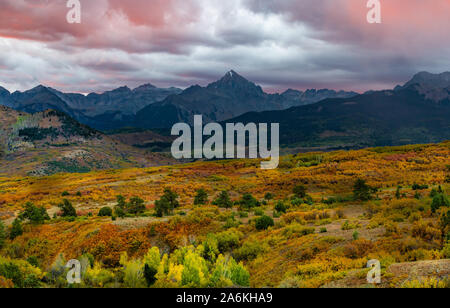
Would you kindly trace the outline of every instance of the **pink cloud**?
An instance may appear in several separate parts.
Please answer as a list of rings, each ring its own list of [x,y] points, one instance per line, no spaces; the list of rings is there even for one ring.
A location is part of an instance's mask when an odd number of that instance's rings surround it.
[[[287,0],[283,1],[273,0],[247,0],[247,6],[256,12],[284,14],[291,22],[299,22],[310,26],[316,37],[332,42],[342,44],[355,44],[368,47],[406,48],[428,44],[435,46],[449,44],[440,38],[448,37],[450,28],[450,0],[429,1],[417,0],[381,0],[382,12],[382,24],[368,24],[366,17],[369,10],[366,6],[367,0],[323,0],[319,1],[313,0]],[[423,45],[421,49],[425,49]]]
[[[115,48],[133,52],[157,51],[166,50],[170,52],[177,52],[177,45],[182,44],[187,40],[200,41],[199,37],[195,37],[186,31],[186,25],[195,21],[197,9],[194,1],[190,0],[179,1],[175,0],[129,0],[125,1],[117,0],[97,0],[93,1],[81,0],[82,6],[82,24],[68,24],[66,20],[67,11],[66,0],[2,0],[0,4],[0,36],[4,37],[39,41],[43,42],[56,43],[62,42],[73,46],[89,48]]]

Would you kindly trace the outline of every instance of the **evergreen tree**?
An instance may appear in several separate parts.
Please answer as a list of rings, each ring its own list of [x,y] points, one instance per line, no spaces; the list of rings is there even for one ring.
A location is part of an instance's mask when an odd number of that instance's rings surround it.
[[[358,179],[355,183],[353,189],[354,196],[355,200],[366,201],[370,200],[373,198],[372,194],[377,191],[375,188],[373,188],[366,184],[366,180]]]
[[[19,214],[19,218],[22,220],[28,219],[31,223],[36,224],[43,224],[46,220],[50,220],[50,218],[45,208],[43,207],[38,207],[34,206],[34,204],[30,202],[27,202],[24,207],[24,210]]]
[[[23,228],[21,223],[19,219],[16,218],[13,223],[11,228],[10,235],[10,239],[13,240],[17,237],[22,235],[23,233]]]
[[[126,206],[126,210],[128,213],[136,215],[145,212],[146,209],[144,200],[138,197],[132,197]]]
[[[230,199],[229,194],[227,191],[222,191],[215,201],[214,200],[213,204],[218,206],[222,208],[226,208],[227,209],[232,208],[233,205]]]
[[[162,217],[165,215],[169,215],[170,213],[170,204],[168,200],[165,198],[163,197],[159,200],[155,201],[155,206],[156,216],[158,217]]]
[[[117,217],[121,218],[125,217],[126,213],[125,211],[126,207],[126,200],[124,196],[120,195],[116,196],[117,203],[114,207],[114,213]]]
[[[77,217],[77,214],[75,209],[70,201],[66,199],[63,199],[62,203],[61,203],[57,206],[61,209],[62,213],[62,217]]]
[[[171,211],[172,213],[173,211],[173,210],[179,207],[179,205],[178,198],[179,198],[178,194],[177,194],[170,189],[168,188],[167,187],[164,191],[164,194],[162,198],[165,198],[169,203],[169,207]]]
[[[239,203],[242,209],[251,209],[260,205],[258,201],[250,194],[244,194],[242,198]]]
[[[433,213],[437,213],[435,212],[442,207],[450,207],[450,202],[448,198],[443,194],[437,194],[433,199],[431,206],[431,209]]]
[[[265,230],[272,226],[274,226],[274,220],[270,217],[265,215],[263,216],[258,218],[255,222],[255,226],[257,230]]]
[[[301,199],[306,197],[306,194],[307,190],[305,186],[302,185],[298,185],[294,187],[293,192],[296,197]]]
[[[203,189],[199,189],[198,191],[197,189],[197,193],[194,200],[194,205],[204,205],[208,203],[208,196],[207,192]]]
[[[286,213],[287,209],[286,204],[285,206],[284,202],[280,201],[276,204],[275,209],[276,211],[280,213]]]

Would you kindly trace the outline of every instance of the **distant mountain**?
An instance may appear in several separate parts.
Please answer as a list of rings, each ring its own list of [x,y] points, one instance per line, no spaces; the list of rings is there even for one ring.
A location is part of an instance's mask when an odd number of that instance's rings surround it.
[[[397,91],[408,88],[416,90],[419,93],[425,96],[425,98],[431,100],[435,102],[444,102],[450,100],[450,72],[446,72],[439,74],[433,74],[426,72],[421,72],[417,74],[409,81],[403,86],[398,86],[395,90]]]
[[[145,128],[167,128],[178,122],[182,122],[191,123],[195,114],[202,114],[205,122],[216,121],[222,121],[252,111],[280,110],[295,106],[303,105],[313,103],[329,97],[351,97],[357,94],[352,92],[338,92],[327,90],[320,90],[322,91],[311,90],[304,92],[293,90],[289,90],[281,94],[268,94],[263,91],[261,87],[249,81],[234,71],[229,71],[219,80],[206,86],[208,87],[193,86],[187,89],[180,94],[167,97],[165,100],[148,106],[138,112],[135,117],[133,125]]]
[[[40,112],[50,109],[62,111],[84,124],[89,125],[95,128],[102,129],[107,123],[102,123],[102,118],[107,118],[109,123],[119,123],[125,118],[133,115],[139,110],[151,104],[164,99],[168,96],[181,93],[182,89],[172,88],[164,89],[156,87],[150,84],[147,84],[132,90],[127,87],[123,87],[100,94],[92,93],[86,96],[81,94],[69,93],[64,93],[49,87],[40,85],[30,90],[23,92],[16,91],[12,95],[5,88],[0,88],[0,105],[8,106],[17,110],[31,113]],[[111,126],[115,129],[115,124]]]
[[[183,91],[177,88],[158,88],[151,84],[146,84],[134,89],[122,87],[99,94],[93,93],[86,96],[81,94],[61,92],[52,88],[41,85],[24,92],[15,91],[12,95],[6,89],[0,88],[0,105],[11,107],[17,110],[31,113],[40,112],[50,109],[62,111],[84,124],[103,131],[127,127],[150,128],[168,128],[180,121],[191,123],[194,114],[203,114],[205,121],[222,121],[252,111],[279,110],[315,103],[327,98],[343,97],[348,98],[358,94],[354,92],[337,92],[333,90],[308,90],[304,92],[290,89],[281,94],[266,94],[261,87],[249,81],[232,70],[219,80],[210,84],[206,87],[193,86]]]
[[[0,105],[3,105],[8,107],[12,107],[13,103],[13,101],[10,96],[10,92],[9,91],[2,87],[0,87]]]
[[[396,145],[420,143],[437,142],[450,139],[450,103],[448,93],[448,73],[437,75],[426,73],[420,73],[402,87],[398,87],[392,91],[373,91],[347,99],[327,99],[321,102],[311,105],[296,107],[281,111],[253,112],[229,120],[229,122],[280,123],[280,135],[281,141],[285,146],[298,147],[342,146],[353,147]],[[430,94],[441,93],[439,97]]]
[[[120,111],[123,115],[134,115],[136,112],[149,105],[162,100],[171,95],[179,94],[183,90],[176,88],[170,88],[166,89],[158,88],[150,84],[146,84],[132,90],[127,87],[120,88],[100,94],[92,93],[86,97],[86,104],[78,107],[86,116],[96,116],[110,112]]]
[[[166,165],[172,161],[163,156],[146,152],[124,144],[88,127],[81,124],[64,113],[59,111],[49,110],[32,114],[17,111],[0,105],[0,174],[20,174],[43,175],[61,172],[85,172],[93,170],[129,167],[139,167],[161,165]]]
[[[83,115],[81,113],[73,109],[62,99],[57,95],[51,89],[41,85],[40,85],[32,89],[24,92],[16,91],[10,95],[10,99],[13,102],[8,105],[18,111],[23,111],[28,113],[32,113],[41,112],[49,109],[58,110],[63,112],[73,117],[79,118]]]

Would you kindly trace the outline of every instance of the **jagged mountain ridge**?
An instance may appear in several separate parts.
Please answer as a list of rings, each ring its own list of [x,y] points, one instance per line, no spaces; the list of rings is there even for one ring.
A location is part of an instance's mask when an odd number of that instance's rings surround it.
[[[168,97],[164,101],[153,104],[146,107],[137,113],[134,124],[143,128],[167,128],[178,122],[192,123],[194,114],[202,114],[205,122],[218,121],[223,121],[251,111],[282,110],[290,107],[313,103],[329,97],[351,97],[357,94],[353,92],[337,92],[330,90],[310,90],[306,92],[302,92],[294,90],[289,90],[281,94],[269,94],[264,92],[261,87],[246,79],[238,74],[234,71],[230,71],[218,81],[212,83],[205,87],[198,86],[198,85],[190,87],[178,95]]]
[[[189,122],[193,114],[203,114],[206,120],[213,121],[218,121],[234,117],[250,111],[277,110],[285,109],[290,107],[314,103],[328,97],[350,97],[358,94],[353,92],[338,92],[331,90],[309,90],[305,92],[294,90],[288,90],[281,94],[267,94],[258,86],[231,70],[217,81],[210,84],[206,87],[192,86],[183,91],[176,88],[161,89],[149,84],[143,85],[134,89],[123,87],[100,94],[92,93],[86,96],[81,94],[65,93],[42,85],[27,91],[10,94],[7,90],[0,92],[0,104],[31,113],[52,109],[63,111],[76,119],[80,122],[100,130],[112,130],[124,127],[157,128],[166,128],[179,121]]]

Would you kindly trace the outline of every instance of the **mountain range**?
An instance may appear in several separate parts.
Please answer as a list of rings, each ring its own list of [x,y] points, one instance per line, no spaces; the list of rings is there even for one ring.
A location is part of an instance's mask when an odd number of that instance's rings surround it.
[[[283,145],[293,147],[338,147],[359,148],[366,147],[438,142],[450,139],[450,72],[439,74],[431,74],[424,71],[416,75],[403,86],[397,86],[394,90],[372,91],[347,99],[337,98],[324,100],[318,103],[306,106],[295,107],[285,110],[265,112],[252,112],[229,120],[229,122],[258,123],[280,123],[280,141]]]
[[[31,164],[33,172],[45,174],[70,170],[89,169],[115,168],[121,166],[145,166],[171,162],[167,158],[144,150],[167,151],[173,138],[167,135],[167,131],[173,124],[181,121],[190,123],[194,114],[202,114],[206,121],[257,123],[280,123],[280,141],[283,147],[298,150],[308,150],[334,148],[354,148],[436,142],[450,140],[450,72],[435,74],[424,72],[418,73],[409,81],[393,90],[371,91],[361,94],[328,90],[289,91],[279,94],[267,94],[260,87],[231,70],[219,80],[204,87],[196,85],[183,90],[174,88],[160,89],[150,85],[145,85],[132,90],[126,87],[103,93],[86,95],[60,92],[49,87],[39,86],[28,91],[11,93],[0,87],[0,104],[7,106],[0,109],[0,162],[0,172]],[[107,136],[99,131],[107,129],[116,131]],[[147,130],[162,127],[161,134]]]
[[[191,122],[194,114],[203,114],[206,121],[220,121],[235,117],[251,111],[281,110],[291,107],[315,103],[324,99],[340,97],[347,98],[358,94],[354,92],[336,91],[327,89],[319,90],[312,89],[304,92],[290,89],[280,94],[269,94],[264,92],[261,87],[249,81],[235,72],[231,70],[219,80],[204,87],[196,85],[183,90],[174,87],[163,89],[147,84],[134,89],[123,87],[100,94],[94,93],[86,95],[71,93],[64,93],[49,87],[40,85],[30,90],[22,92],[17,91],[11,94],[8,90],[0,87],[0,104],[22,111],[30,113],[40,112],[50,109],[62,111],[84,124],[99,130],[113,130],[125,127],[154,128],[167,128],[178,122]]]
[[[281,94],[269,94],[264,92],[261,87],[239,75],[234,71],[229,71],[219,80],[203,87],[197,85],[189,88],[178,95],[171,96],[160,102],[148,106],[138,112],[134,122],[136,126],[143,128],[167,128],[178,122],[192,123],[194,114],[202,114],[205,122],[219,122],[253,111],[283,110],[293,106],[300,106],[315,103],[325,98],[338,97],[344,97],[348,98],[358,94],[354,92],[337,92],[333,90],[310,90],[303,92],[290,89]]]

